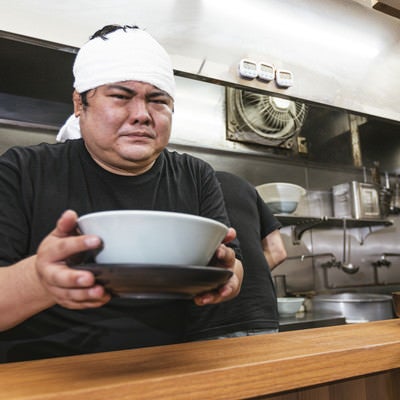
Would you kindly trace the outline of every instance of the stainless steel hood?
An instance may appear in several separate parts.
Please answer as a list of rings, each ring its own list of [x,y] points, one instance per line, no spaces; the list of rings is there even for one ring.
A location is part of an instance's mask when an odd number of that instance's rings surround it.
[[[108,23],[134,23],[152,33],[166,48],[171,55],[177,75],[258,91],[348,110],[354,113],[370,115],[393,121],[400,121],[400,78],[400,20],[375,10],[364,0],[149,0],[103,0],[95,3],[91,0],[74,0],[61,4],[52,0],[35,2],[34,9],[31,0],[16,0],[2,5],[0,24],[3,30],[60,44],[60,49],[67,52],[69,48],[77,48],[98,28]],[[279,88],[275,83],[241,79],[238,74],[238,63],[243,58],[272,63],[277,68],[290,70],[294,75],[294,85],[286,89]]]
[[[400,90],[400,21],[351,0],[244,0],[231,2],[217,1],[191,2],[192,7],[180,1],[181,8],[176,7],[173,27],[160,27],[156,33],[171,54],[178,73],[230,85],[249,88],[349,110],[356,113],[373,115],[400,122],[399,96]],[[294,75],[294,85],[287,89],[281,89],[273,81],[269,83],[242,79],[238,76],[238,63],[243,58],[271,63],[277,68],[290,70]]]

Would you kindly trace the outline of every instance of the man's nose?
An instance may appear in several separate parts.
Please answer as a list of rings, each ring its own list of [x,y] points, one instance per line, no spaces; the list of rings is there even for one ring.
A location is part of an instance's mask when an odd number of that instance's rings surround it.
[[[129,122],[132,124],[138,123],[143,124],[148,124],[151,119],[150,113],[148,108],[148,104],[146,101],[139,99],[135,99],[130,106],[129,111]]]

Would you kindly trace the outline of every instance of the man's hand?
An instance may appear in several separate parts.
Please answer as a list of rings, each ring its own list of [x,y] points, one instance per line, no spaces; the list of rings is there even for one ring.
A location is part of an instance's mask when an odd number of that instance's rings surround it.
[[[229,300],[237,296],[240,291],[241,284],[243,279],[243,269],[242,264],[235,256],[235,252],[224,244],[221,244],[217,249],[214,255],[213,262],[213,266],[226,268],[232,271],[233,273],[232,277],[222,286],[216,290],[199,295],[194,298],[195,303],[198,305],[214,304]],[[236,238],[236,232],[233,228],[229,228],[228,232],[223,242],[227,243]]]
[[[66,261],[78,253],[100,248],[102,244],[99,237],[91,235],[77,235],[76,227],[77,225],[77,215],[74,211],[68,210],[60,217],[57,223],[56,228],[46,237],[40,245],[37,252],[35,263],[36,270],[40,281],[45,290],[55,303],[67,308],[74,309],[79,309],[100,307],[109,301],[111,297],[105,290],[103,286],[95,283],[95,278],[91,272],[72,269],[66,265]]]

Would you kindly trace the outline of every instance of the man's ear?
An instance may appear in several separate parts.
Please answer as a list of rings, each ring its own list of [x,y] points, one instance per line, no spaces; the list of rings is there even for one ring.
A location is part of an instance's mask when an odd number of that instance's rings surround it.
[[[74,89],[73,96],[74,113],[76,117],[80,116],[80,114],[83,108],[82,99],[80,94],[75,90]]]

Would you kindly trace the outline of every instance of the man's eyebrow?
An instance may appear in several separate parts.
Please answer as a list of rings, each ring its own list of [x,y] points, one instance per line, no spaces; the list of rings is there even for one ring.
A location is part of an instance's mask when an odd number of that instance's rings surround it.
[[[136,91],[122,85],[115,84],[111,84],[107,86],[109,87],[107,88],[114,89],[123,90],[131,95],[135,95],[137,93]],[[151,98],[162,96],[164,96],[171,97],[166,92],[160,89],[156,89],[155,91],[148,93],[146,97]]]
[[[131,89],[121,85],[112,84],[107,86],[109,87],[107,88],[111,89],[115,89],[122,90],[132,95],[134,95],[136,93],[135,91]]]
[[[169,97],[168,93],[167,93],[164,91],[160,89],[156,88],[155,89],[155,90],[149,93],[148,96],[151,97],[163,96],[167,96]]]

